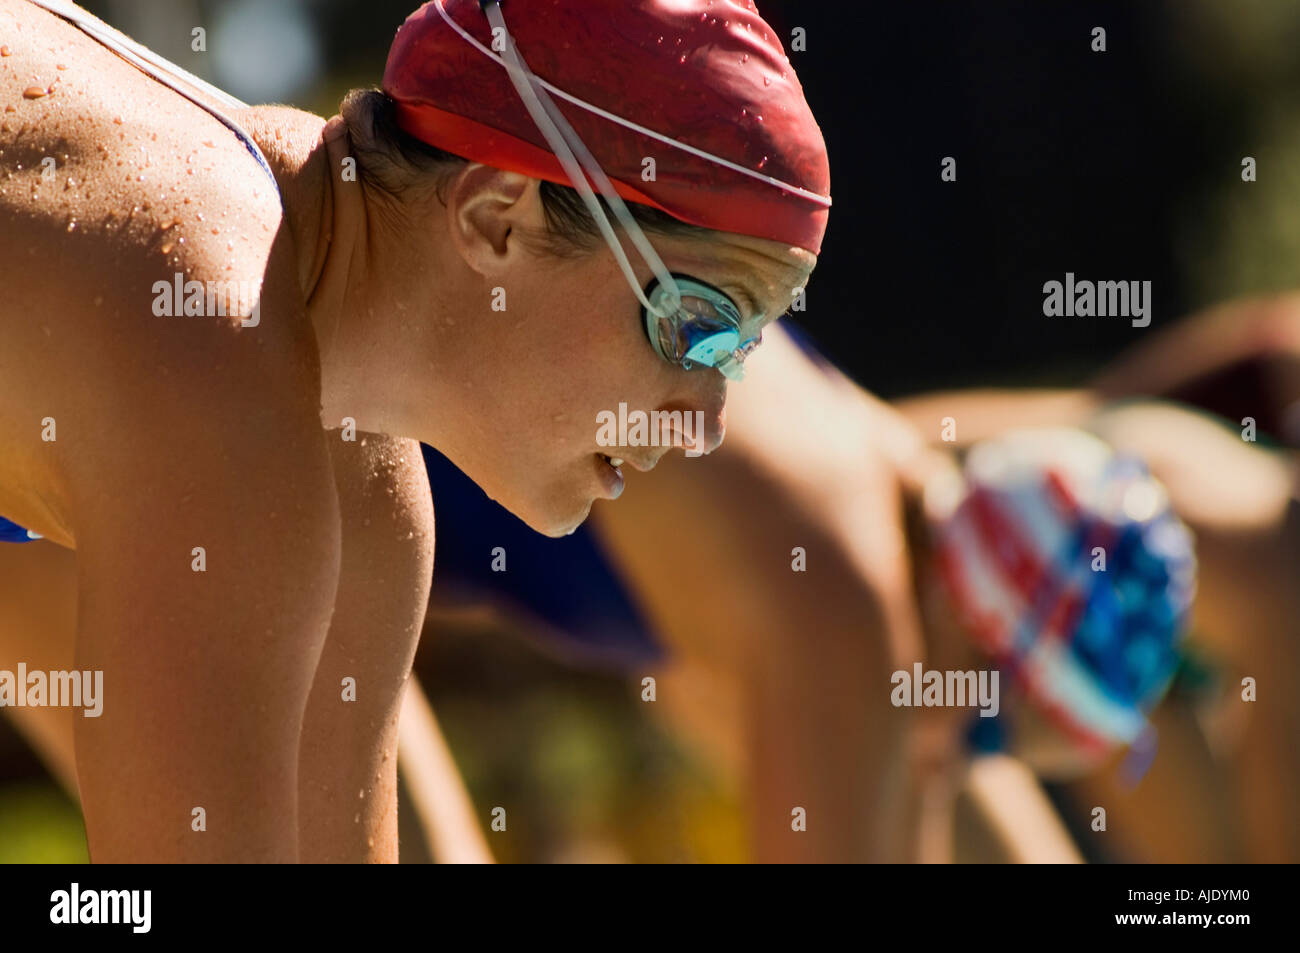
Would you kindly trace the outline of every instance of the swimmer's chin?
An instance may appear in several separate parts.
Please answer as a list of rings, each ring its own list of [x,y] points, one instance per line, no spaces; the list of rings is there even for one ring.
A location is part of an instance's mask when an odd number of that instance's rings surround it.
[[[538,531],[551,538],[560,538],[571,535],[577,531],[589,516],[594,500],[588,500],[579,515],[574,518],[570,518],[553,525],[548,529],[539,529]]]
[[[525,513],[512,509],[512,513],[534,531],[550,538],[560,538],[571,535],[579,529],[589,516],[594,500],[589,498],[581,504],[579,509],[566,508],[566,512],[557,512],[557,508],[552,507],[547,511]]]

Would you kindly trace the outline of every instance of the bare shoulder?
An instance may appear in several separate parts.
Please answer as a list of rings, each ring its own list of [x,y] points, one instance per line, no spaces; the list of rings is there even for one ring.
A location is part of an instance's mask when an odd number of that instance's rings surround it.
[[[86,481],[85,508],[96,479],[136,480],[140,471],[163,475],[179,453],[220,454],[232,466],[239,448],[266,442],[268,451],[315,441],[319,460],[329,467],[319,423],[319,376],[316,345],[296,275],[296,253],[272,182],[239,140],[215,118],[139,71],[78,30],[30,4],[7,1],[0,5],[0,23],[10,55],[0,59],[0,91],[13,107],[0,124],[0,253],[13,267],[0,308],[0,444],[0,513],[69,543],[76,486]]]
[[[315,342],[294,271],[295,254],[287,234],[265,231],[251,215],[225,235],[211,200],[201,204],[213,218],[163,205],[138,224],[111,225],[111,218],[68,233],[43,220],[30,221],[23,237],[37,253],[0,308],[0,329],[7,343],[0,384],[0,437],[8,451],[0,469],[0,486],[16,483],[57,495],[57,484],[104,472],[104,467],[154,466],[192,440],[213,439],[248,428],[265,437],[313,434],[320,441],[318,361]],[[242,242],[234,231],[252,229]],[[47,421],[58,433],[44,432]]]
[[[139,70],[78,29],[30,3],[7,0],[0,13],[7,55],[0,59],[0,91],[8,108],[0,125],[0,214],[7,227],[0,234],[6,261],[28,264],[16,277],[34,292],[49,290],[49,275],[67,272],[114,269],[151,254],[186,253],[192,261],[206,254],[220,271],[265,266],[282,216],[275,186],[242,142],[217,118]]]
[[[321,131],[326,122],[323,118],[307,111],[282,105],[257,105],[234,111],[231,116],[243,128],[248,131],[260,142],[268,143],[270,148],[277,150],[288,160],[305,160],[310,152],[319,146]]]

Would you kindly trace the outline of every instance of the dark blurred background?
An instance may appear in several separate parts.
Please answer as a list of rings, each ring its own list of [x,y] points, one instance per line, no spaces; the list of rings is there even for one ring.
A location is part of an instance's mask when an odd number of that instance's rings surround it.
[[[802,323],[829,354],[870,390],[887,397],[970,385],[1078,383],[1127,346],[1212,301],[1292,286],[1300,240],[1300,5],[1290,0],[1134,0],[1130,2],[983,2],[817,3],[759,0],[760,11],[787,41],[794,26],[806,29],[807,51],[790,54],[829,145],[835,205]],[[739,855],[743,834],[734,821],[734,797],[711,779],[706,765],[645,719],[633,688],[618,678],[559,665],[501,624],[481,621],[427,632],[418,666],[478,805],[523,795],[539,806],[532,822],[492,841],[502,859],[726,860]],[[83,5],[154,50],[249,102],[284,102],[329,117],[348,88],[379,83],[392,33],[415,5],[409,0],[100,0]],[[0,861],[85,858],[79,816],[8,727],[0,722]],[[1071,270],[1080,278],[1151,280],[1154,316],[1150,328],[1133,328],[1126,318],[1044,318],[1042,284]],[[957,158],[957,182],[939,181],[943,156]],[[1258,160],[1258,182],[1241,182],[1242,157]],[[191,52],[191,29],[207,30],[207,53]],[[1105,27],[1107,52],[1091,51],[1091,30]]]

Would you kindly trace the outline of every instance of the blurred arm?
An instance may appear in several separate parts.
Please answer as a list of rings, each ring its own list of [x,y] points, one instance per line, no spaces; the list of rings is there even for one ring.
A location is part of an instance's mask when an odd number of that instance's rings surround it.
[[[848,861],[906,859],[914,848],[909,809],[908,717],[890,704],[891,673],[919,654],[920,645],[897,477],[888,458],[875,446],[882,430],[865,395],[836,375],[823,374],[776,329],[752,359],[750,376],[728,394],[729,437],[723,448],[703,459],[666,458],[651,476],[633,476],[617,506],[597,509],[595,526],[670,649],[682,679],[664,673],[658,704],[686,709],[697,735],[706,738],[748,795],[754,858],[761,861]],[[791,831],[792,810],[806,810],[807,831]],[[792,569],[796,546],[806,553],[806,572]]]
[[[1003,861],[1015,863],[1083,863],[1083,858],[1061,822],[1056,810],[1041,789],[1033,772],[1020,761],[1004,755],[990,755],[976,758],[969,765],[964,792],[977,818],[992,836]]]
[[[402,776],[421,822],[428,847],[436,863],[493,863],[493,858],[473,809],[472,802],[440,729],[434,713],[416,677],[412,675],[408,680],[401,715],[399,749]]]

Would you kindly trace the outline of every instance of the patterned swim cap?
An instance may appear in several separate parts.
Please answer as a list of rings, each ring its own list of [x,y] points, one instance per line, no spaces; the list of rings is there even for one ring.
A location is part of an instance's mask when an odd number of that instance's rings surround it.
[[[976,444],[965,459],[965,482],[936,529],[939,573],[964,628],[1075,743],[1091,753],[1135,742],[1144,732],[1147,714],[1164,694],[1173,676],[1194,592],[1196,567],[1191,533],[1172,510],[1165,490],[1138,458],[1116,453],[1098,438],[1077,429],[1053,428],[1016,431]]]

